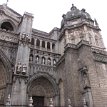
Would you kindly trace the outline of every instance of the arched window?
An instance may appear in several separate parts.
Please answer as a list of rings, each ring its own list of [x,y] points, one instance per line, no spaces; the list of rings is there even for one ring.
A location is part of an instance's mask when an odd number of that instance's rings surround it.
[[[52,48],[54,51],[55,47],[55,44],[53,42],[52,44]]]
[[[47,49],[50,49],[50,42],[47,42]]]
[[[39,47],[40,45],[40,40],[38,39],[37,38],[36,45],[37,46]]]
[[[45,41],[42,41],[42,47],[45,48]]]
[[[48,58],[48,65],[51,65],[51,60],[52,59]]]
[[[1,24],[1,28],[6,30],[6,31],[10,30],[8,31],[13,31],[14,29],[11,23],[9,22],[4,22]]]
[[[42,57],[42,62],[40,63],[45,64],[45,57]]]
[[[35,45],[34,44],[35,41],[33,37],[31,40],[31,45]]]
[[[37,54],[35,62],[38,63],[39,63],[39,56]]]
[[[33,54],[30,54],[29,59],[30,62],[33,61]]]

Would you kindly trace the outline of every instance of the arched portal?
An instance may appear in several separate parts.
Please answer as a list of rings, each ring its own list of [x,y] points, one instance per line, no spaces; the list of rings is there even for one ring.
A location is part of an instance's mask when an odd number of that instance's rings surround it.
[[[36,74],[36,76],[33,76],[36,78],[31,79],[28,85],[28,91],[27,89],[28,93],[28,96],[32,96],[33,100],[33,104],[35,107],[44,106],[49,106],[49,102],[50,98],[53,98],[54,106],[58,106],[59,98],[57,97],[59,97],[57,84],[56,84],[54,79],[51,79],[53,78],[47,75],[49,74],[43,74],[39,73],[41,74]]]
[[[11,93],[11,85],[10,85],[12,82],[12,77],[11,64],[7,57],[1,49],[0,52],[0,104],[5,104],[6,103],[6,99],[9,93],[10,95]]]
[[[1,60],[0,61],[0,104],[4,104],[5,93],[6,89],[6,73],[5,75],[6,70]]]

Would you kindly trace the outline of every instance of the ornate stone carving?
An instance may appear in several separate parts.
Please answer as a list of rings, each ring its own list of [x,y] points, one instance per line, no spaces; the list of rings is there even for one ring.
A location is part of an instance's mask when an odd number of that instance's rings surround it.
[[[14,34],[13,32],[2,30],[4,29],[0,29],[0,39],[3,40],[11,42],[18,43],[18,38],[17,34]]]
[[[22,74],[25,75],[27,71],[27,67],[25,63],[24,65],[23,63]]]
[[[53,102],[53,98],[50,98],[49,101],[49,107],[54,107]]]
[[[85,63],[85,62],[79,59],[78,60],[79,70],[81,73],[81,75],[83,83],[83,88],[85,89],[90,88],[90,86],[88,74],[88,68]]]
[[[68,100],[68,107],[72,107],[71,104],[71,100],[69,98]]]
[[[33,106],[32,103],[33,105],[33,101],[32,97],[30,97],[28,102],[28,106],[30,107],[34,107]]]
[[[86,100],[87,99],[83,98],[83,107],[88,107],[87,104]]]
[[[18,62],[18,63],[16,67],[16,72],[17,74],[21,73],[22,69],[22,65],[21,62]]]
[[[10,106],[11,104],[11,99],[10,94],[9,94],[6,101],[6,106]]]
[[[107,63],[107,55],[103,55],[99,53],[93,53],[94,59],[95,60],[101,62]]]
[[[22,43],[27,44],[30,42],[30,39],[28,34],[24,33],[22,33],[21,36],[20,41],[21,39]]]

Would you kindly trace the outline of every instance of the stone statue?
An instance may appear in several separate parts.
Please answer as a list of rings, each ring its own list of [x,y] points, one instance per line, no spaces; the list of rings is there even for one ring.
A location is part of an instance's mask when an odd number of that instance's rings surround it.
[[[39,63],[39,58],[40,57],[36,56],[36,63]]]
[[[16,73],[18,73],[18,74],[22,71],[22,67],[21,62],[18,62],[16,69]]]
[[[71,100],[69,98],[68,100],[68,107],[72,107],[71,104]]]
[[[27,67],[26,64],[23,64],[22,74],[25,75],[27,71]]]
[[[11,99],[10,94],[9,94],[6,101],[6,106],[10,107],[9,106],[11,105]]]
[[[32,103],[33,105],[33,101],[32,97],[29,98],[28,107],[33,107],[33,106]]]
[[[29,60],[29,61],[33,61],[33,55],[30,55]]]
[[[85,88],[86,88],[90,87],[88,77],[86,73],[84,74],[83,75],[84,87]]]
[[[76,10],[77,9],[76,6],[75,7],[73,3],[71,9],[72,10]]]
[[[45,58],[43,56],[42,60],[42,64],[45,64]]]
[[[51,59],[48,59],[48,65],[51,65]]]
[[[87,103],[85,98],[83,98],[83,107],[87,107]]]
[[[26,34],[27,33],[22,33],[22,40],[25,40]]]
[[[53,107],[54,106],[53,103],[53,98],[50,98],[49,101],[49,107]]]

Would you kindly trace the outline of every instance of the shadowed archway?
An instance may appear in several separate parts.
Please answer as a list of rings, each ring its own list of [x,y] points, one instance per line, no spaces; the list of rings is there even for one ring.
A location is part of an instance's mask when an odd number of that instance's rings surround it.
[[[32,96],[34,101],[33,105],[35,105],[35,107],[38,106],[49,106],[49,99],[52,98],[53,98],[54,104],[56,106],[58,106],[59,100],[59,92],[58,87],[56,83],[54,78],[48,74],[46,73],[38,73],[34,75],[29,81],[27,89],[28,95],[28,96]],[[35,104],[39,103],[38,104],[38,105]]]

